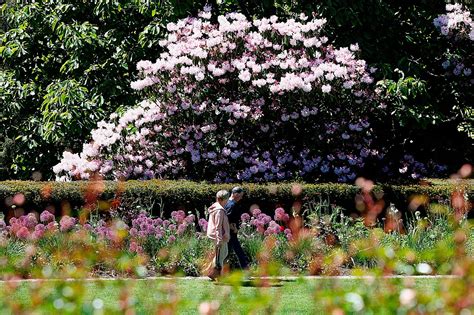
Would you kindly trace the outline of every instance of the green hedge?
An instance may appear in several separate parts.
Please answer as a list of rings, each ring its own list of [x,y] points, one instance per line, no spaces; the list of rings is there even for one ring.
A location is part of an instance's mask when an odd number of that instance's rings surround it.
[[[124,182],[105,181],[101,182],[52,182],[8,181],[0,182],[0,198],[4,200],[3,207],[4,212],[18,207],[11,207],[12,197],[19,193],[25,195],[25,203],[20,207],[27,211],[40,211],[51,205],[59,207],[67,201],[69,206],[77,209],[87,203],[101,201],[100,208],[108,209],[112,200],[120,200],[124,210],[136,206],[149,207],[154,203],[153,210],[158,211],[161,207],[167,212],[180,208],[188,211],[197,210],[201,211],[213,201],[215,193],[221,189],[230,189],[236,184],[214,184],[184,181],[164,181],[160,180],[140,181],[131,180]],[[322,184],[294,183],[281,183],[255,184],[245,183],[241,185],[246,189],[245,207],[256,202],[264,210],[270,211],[277,206],[283,206],[288,210],[295,201],[300,201],[304,204],[309,201],[329,200],[333,204],[341,206],[350,211],[354,210],[354,198],[360,190],[354,185],[327,183]],[[440,184],[436,185],[413,185],[409,186],[393,185],[376,185],[374,189],[375,195],[395,204],[401,209],[406,209],[410,196],[422,194],[427,196],[432,200],[449,200],[451,194],[457,187],[449,184]],[[472,182],[465,185],[470,200],[473,200],[474,193]],[[292,193],[292,188],[299,184],[301,188],[301,194],[296,196]]]
[[[142,181],[131,181],[122,182],[105,181],[101,182],[47,182],[13,181],[0,182],[0,197],[4,200],[3,211],[11,209],[11,198],[21,192],[25,197],[25,202],[22,206],[26,211],[34,210],[39,211],[49,205],[58,205],[67,201],[74,208],[80,207],[89,202],[118,200],[127,205],[150,207],[154,203],[155,210],[163,206],[166,212],[181,208],[188,210],[202,210],[213,201],[215,193],[220,189],[231,189],[234,184],[214,184],[185,181],[162,181],[158,180]],[[269,208],[270,210],[278,205],[289,207],[296,201],[306,202],[312,200],[318,201],[322,198],[350,210],[354,209],[354,199],[359,190],[356,186],[344,184],[296,184],[301,186],[301,194],[296,196],[291,192],[296,183],[283,183],[271,184],[242,184],[247,193],[245,204],[258,203],[262,209]],[[449,199],[452,192],[456,187],[449,184],[441,184],[433,186],[427,186],[413,185],[409,186],[391,185],[378,185],[374,187],[374,191],[378,197],[382,196],[385,201],[394,203],[401,209],[405,209],[411,195],[427,195],[431,199]],[[466,187],[470,201],[473,197],[473,186],[470,182]],[[102,203],[101,207],[107,207],[107,203]]]

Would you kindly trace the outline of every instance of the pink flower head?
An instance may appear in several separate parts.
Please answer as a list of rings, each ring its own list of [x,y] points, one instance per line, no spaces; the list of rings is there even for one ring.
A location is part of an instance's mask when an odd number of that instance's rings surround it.
[[[46,224],[55,220],[55,218],[54,214],[53,214],[47,210],[44,210],[40,215],[40,221],[45,224]]]
[[[172,236],[169,236],[168,241],[168,243],[172,243],[176,241],[176,237],[174,235],[170,235]]]
[[[190,224],[194,223],[195,219],[195,216],[191,214],[191,215],[186,216],[184,220],[186,223]]]
[[[198,223],[202,230],[202,231],[206,232],[207,230],[208,223],[204,218],[200,218],[202,219],[199,219]]]
[[[159,230],[155,231],[155,238],[159,240],[160,239],[163,237],[163,233]]]
[[[143,251],[142,245],[141,247],[137,242],[133,241],[130,243],[129,250],[132,252],[138,253],[142,253]]]
[[[265,223],[263,224],[267,224],[271,222],[269,221],[272,221],[271,217],[263,213],[259,214],[257,218],[261,221]]]
[[[260,214],[262,213],[260,209],[256,208],[251,211],[253,216],[256,217]]]
[[[76,219],[66,215],[62,217],[59,224],[60,226],[60,231],[62,232],[66,232],[72,230],[76,222]]]
[[[16,233],[16,237],[20,239],[26,240],[29,236],[30,234],[28,228],[26,226],[22,226]]]
[[[56,221],[51,221],[53,222],[49,222],[46,226],[47,233],[48,232],[52,233],[55,232],[57,230],[57,226],[58,226]]]
[[[186,216],[185,212],[183,210],[179,210],[177,211],[173,211],[171,214],[172,219],[177,223],[181,223],[185,220]]]
[[[132,227],[129,231],[130,236],[134,237],[138,235],[138,231],[137,229],[133,227],[133,229]]]
[[[179,235],[180,235],[184,234],[185,230],[186,232],[187,226],[185,223],[183,223],[179,225],[177,229],[178,236]]]
[[[39,224],[35,226],[35,229],[32,235],[32,238],[36,240],[42,238],[46,231],[46,227],[42,224]]]
[[[34,213],[29,213],[25,218],[25,225],[29,230],[34,229],[34,228],[38,222],[36,217]]]
[[[283,208],[277,208],[275,211],[274,219],[277,221],[281,221],[285,222],[289,220],[289,216],[285,211]]]
[[[249,214],[247,213],[243,213],[241,216],[242,223],[243,222],[248,222],[250,219],[251,218]]]

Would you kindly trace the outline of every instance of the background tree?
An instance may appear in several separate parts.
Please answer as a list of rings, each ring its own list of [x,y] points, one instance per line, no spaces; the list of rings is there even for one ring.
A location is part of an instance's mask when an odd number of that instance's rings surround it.
[[[137,102],[137,96],[129,86],[136,73],[135,63],[146,55],[158,55],[156,42],[159,38],[161,29],[168,21],[187,14],[191,10],[204,4],[184,1],[114,0],[81,1],[77,0],[32,1],[12,0],[2,4],[1,19],[4,27],[0,34],[0,99],[2,104],[0,111],[0,160],[2,167],[0,178],[30,178],[34,171],[41,171],[47,179],[51,177],[51,168],[65,149],[75,150],[98,121],[121,107],[133,105]]]
[[[51,178],[51,167],[59,161],[61,152],[70,149],[77,152],[95,124],[110,113],[136,104],[141,97],[130,89],[130,84],[136,77],[135,64],[144,57],[159,56],[160,50],[156,42],[163,36],[163,28],[167,23],[189,15],[195,15],[207,1],[98,0],[92,1],[67,0],[31,2],[18,0],[9,0],[1,7],[3,29],[0,34],[0,142],[1,178],[29,178],[36,169],[42,171],[46,178]],[[379,116],[376,131],[390,155],[397,161],[403,160],[407,152],[413,152],[420,161],[433,157],[454,169],[472,156],[472,139],[468,135],[472,127],[473,89],[467,88],[446,74],[442,66],[446,52],[453,47],[432,23],[434,19],[445,12],[445,1],[420,0],[410,1],[380,0],[264,1],[248,0],[208,1],[219,14],[234,11],[242,12],[249,18],[276,15],[283,16],[304,12],[309,15],[316,11],[328,20],[327,30],[336,45],[342,47],[357,42],[362,52],[361,58],[378,69],[374,76],[389,100],[384,114]],[[472,1],[460,1],[472,10]],[[472,44],[466,51],[472,51]]]

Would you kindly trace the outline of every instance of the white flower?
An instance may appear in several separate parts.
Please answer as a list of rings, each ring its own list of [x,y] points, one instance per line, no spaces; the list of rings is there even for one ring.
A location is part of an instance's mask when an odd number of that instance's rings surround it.
[[[245,82],[250,81],[251,75],[249,71],[245,70],[239,73],[239,78],[240,80]]]
[[[203,72],[200,72],[195,75],[195,79],[198,81],[200,81],[204,80],[205,77]]]
[[[350,46],[350,50],[355,52],[356,51],[360,50],[359,49],[359,45],[357,43],[355,44],[351,44]]]
[[[350,303],[355,311],[358,312],[362,311],[364,307],[364,302],[362,298],[359,294],[352,292],[345,294],[345,300]]]
[[[399,296],[400,304],[407,307],[411,307],[415,305],[416,303],[416,290],[406,288],[402,290],[401,291]]]
[[[330,93],[332,88],[331,89],[331,85],[327,84],[326,84],[322,86],[321,89],[323,93]]]
[[[419,263],[416,268],[419,273],[426,274],[431,274],[432,272],[432,268],[429,264],[425,263]]]

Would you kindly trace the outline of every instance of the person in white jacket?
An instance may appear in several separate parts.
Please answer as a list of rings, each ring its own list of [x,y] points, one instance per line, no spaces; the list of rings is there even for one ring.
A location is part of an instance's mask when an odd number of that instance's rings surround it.
[[[228,218],[224,208],[229,198],[229,192],[225,190],[220,190],[216,195],[216,202],[211,205],[208,210],[209,216],[207,231],[207,236],[215,242],[216,251],[213,263],[214,265],[214,270],[209,275],[210,279],[215,279],[220,273],[222,269],[224,261],[228,254],[228,243],[230,236],[230,230]]]

